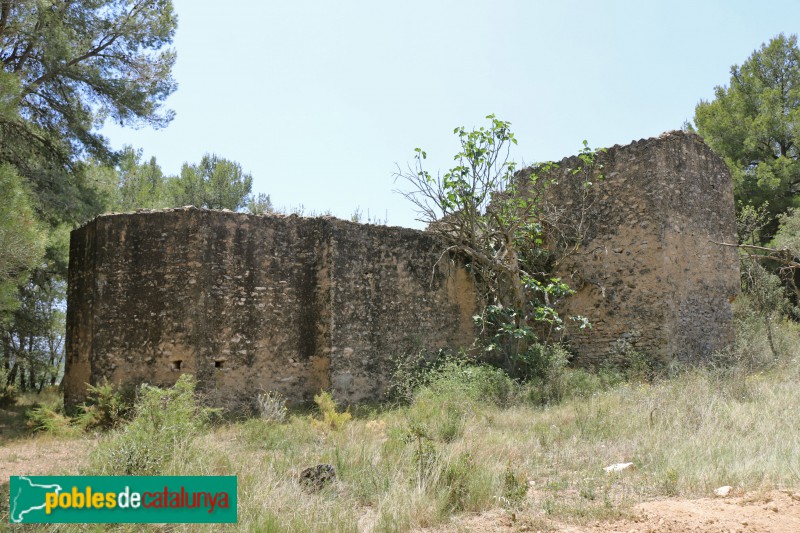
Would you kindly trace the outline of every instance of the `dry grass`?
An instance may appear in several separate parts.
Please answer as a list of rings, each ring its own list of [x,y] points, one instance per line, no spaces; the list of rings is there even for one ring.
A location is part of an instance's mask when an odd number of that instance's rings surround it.
[[[251,531],[402,531],[446,524],[454,512],[476,512],[511,506],[504,498],[503,476],[509,468],[522,474],[532,485],[525,499],[512,507],[516,514],[580,522],[624,516],[636,502],[667,496],[708,496],[719,486],[732,485],[737,492],[799,486],[800,480],[800,420],[793,414],[800,402],[797,371],[785,367],[735,383],[709,372],[694,371],[655,385],[625,386],[584,399],[577,399],[549,408],[481,406],[465,415],[463,435],[449,442],[433,441],[431,474],[421,480],[417,474],[416,442],[408,436],[408,410],[386,412],[372,420],[354,420],[343,431],[322,433],[300,417],[281,427],[254,421],[219,429],[207,437],[201,473],[237,473],[240,481],[240,525]],[[336,466],[340,485],[316,495],[303,492],[296,481],[301,468],[326,461]],[[611,463],[634,462],[634,470],[608,476],[602,469]]]
[[[748,362],[723,368],[685,370],[652,384],[625,383],[541,408],[527,404],[520,393],[505,405],[485,401],[457,379],[440,388],[421,392],[412,406],[384,410],[352,419],[337,430],[315,422],[306,415],[292,415],[282,422],[255,419],[212,427],[193,440],[195,453],[180,464],[170,463],[162,474],[238,475],[239,523],[234,527],[181,525],[153,530],[340,531],[404,531],[427,528],[453,528],[453,518],[483,511],[546,529],[549,520],[579,524],[628,516],[636,503],[661,498],[710,496],[717,486],[732,485],[735,493],[800,487],[800,418],[796,414],[800,399],[800,337],[795,326],[784,324],[778,331],[782,360],[755,365],[759,326],[754,327],[727,358],[742,358],[746,349]],[[338,483],[317,493],[304,492],[297,480],[303,468],[326,462],[336,467]],[[606,474],[602,467],[621,462],[634,462],[634,467],[619,474]],[[142,526],[118,526],[117,530],[138,531]]]

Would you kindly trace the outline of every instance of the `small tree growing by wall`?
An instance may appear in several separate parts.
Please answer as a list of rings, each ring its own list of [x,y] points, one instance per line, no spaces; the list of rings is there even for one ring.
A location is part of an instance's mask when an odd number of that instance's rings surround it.
[[[555,273],[558,259],[578,243],[586,229],[586,217],[572,212],[568,218],[548,201],[547,190],[555,181],[554,164],[542,165],[534,171],[517,172],[516,163],[510,159],[510,147],[518,143],[510,128],[510,123],[489,115],[490,125],[469,131],[462,127],[455,129],[461,148],[454,158],[456,165],[443,174],[433,175],[425,169],[426,152],[417,147],[413,164],[405,171],[399,169],[395,176],[411,184],[410,190],[400,192],[415,205],[422,221],[445,242],[442,259],[461,259],[483,288],[484,309],[475,318],[481,329],[481,343],[487,352],[497,352],[507,369],[522,377],[541,375],[547,366],[547,346],[554,334],[563,328],[564,322],[556,310],[556,304],[573,291]],[[595,168],[595,154],[586,145],[579,158],[580,165],[568,174],[582,180],[583,186],[588,191]],[[583,317],[572,317],[583,327],[590,325]],[[585,203],[578,211],[589,209]]]

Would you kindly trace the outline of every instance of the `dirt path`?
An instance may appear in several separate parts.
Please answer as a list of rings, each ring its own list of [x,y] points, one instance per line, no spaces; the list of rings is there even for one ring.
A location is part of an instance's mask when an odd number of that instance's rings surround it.
[[[737,497],[719,498],[706,498],[694,500],[668,500],[648,502],[637,505],[634,510],[641,518],[640,520],[598,525],[571,531],[606,532],[614,531],[657,532],[663,531],[676,532],[719,532],[723,531],[748,532],[764,532],[787,533],[800,531],[800,493],[789,491],[773,491],[765,494],[751,494]]]
[[[788,533],[800,532],[800,491],[772,491],[771,492],[721,498],[705,498],[692,500],[674,499],[647,502],[636,505],[631,512],[631,519],[575,525],[550,520],[542,516],[513,515],[506,511],[492,511],[478,515],[464,517],[437,531],[504,532],[519,532],[552,531],[568,533],[637,533],[687,532]]]

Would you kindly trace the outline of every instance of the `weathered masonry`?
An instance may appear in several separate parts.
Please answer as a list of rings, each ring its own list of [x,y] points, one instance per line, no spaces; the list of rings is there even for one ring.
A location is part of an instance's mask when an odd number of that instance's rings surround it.
[[[378,400],[386,388],[391,356],[422,350],[471,345],[477,293],[466,271],[440,259],[441,245],[429,234],[415,230],[356,224],[335,219],[253,215],[188,208],[170,210],[101,216],[72,232],[68,295],[65,400],[71,406],[85,397],[87,383],[172,385],[183,371],[196,375],[201,390],[220,406],[249,405],[261,390],[277,390],[293,401],[305,401],[322,389],[330,389],[340,401]],[[632,349],[664,363],[674,360],[702,361],[733,340],[731,301],[740,290],[737,251],[711,242],[736,242],[732,182],[724,163],[694,134],[673,133],[608,149],[597,156],[605,177],[586,189],[567,176],[578,160],[565,158],[556,171],[564,174],[550,194],[566,212],[585,212],[592,222],[576,253],[562,262],[561,275],[578,291],[559,309],[563,314],[588,316],[594,328],[572,333],[568,340],[579,361],[595,365]]]
[[[353,401],[378,398],[384,390],[391,357],[406,352],[472,343],[475,294],[466,272],[438,260],[440,248],[429,234],[409,229],[362,225],[335,219],[248,215],[230,212],[187,208],[163,211],[100,216],[72,233],[69,273],[65,399],[69,406],[85,398],[85,383],[150,384],[172,385],[183,371],[196,375],[200,389],[219,405],[236,407],[251,404],[261,390],[276,390],[294,401],[305,401],[323,389],[331,389],[340,400]]]
[[[604,179],[594,180],[591,188],[584,188],[579,180],[571,180],[568,173],[579,165],[577,157],[564,159],[558,166],[559,180],[551,192],[555,202],[569,213],[580,213],[583,206],[588,229],[576,254],[566,258],[560,274],[577,292],[559,309],[564,316],[583,315],[593,324],[592,329],[571,331],[569,341],[580,362],[596,365],[633,349],[657,363],[706,361],[715,350],[727,347],[734,339],[731,303],[740,292],[739,260],[735,248],[719,246],[712,242],[737,243],[732,181],[725,163],[695,134],[675,131],[596,154]]]

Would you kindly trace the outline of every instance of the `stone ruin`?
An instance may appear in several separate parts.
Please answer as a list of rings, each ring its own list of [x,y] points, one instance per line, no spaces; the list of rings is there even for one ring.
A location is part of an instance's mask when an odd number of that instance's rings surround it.
[[[65,405],[72,406],[86,398],[86,383],[172,385],[183,372],[196,375],[198,386],[216,405],[250,405],[261,391],[278,391],[293,402],[306,402],[323,388],[345,403],[380,399],[387,388],[393,356],[437,349],[467,347],[473,343],[477,292],[469,272],[441,256],[442,245],[429,233],[410,229],[357,224],[328,217],[260,216],[192,208],[102,215],[71,233],[69,273],[65,386]],[[572,332],[568,340],[578,363],[595,365],[633,349],[656,361],[701,361],[733,341],[732,302],[740,288],[737,251],[711,242],[736,242],[732,181],[724,163],[694,134],[673,132],[597,154],[605,178],[594,183],[588,193],[593,224],[578,248],[560,267],[562,276],[578,291],[566,300],[560,312],[588,316],[594,328]],[[574,182],[563,178],[551,191],[566,211],[587,197]],[[567,157],[554,172],[568,173],[577,160]]]
[[[741,288],[738,250],[713,243],[738,243],[732,182],[728,167],[696,134],[675,131],[598,153],[596,162],[604,178],[593,180],[591,188],[584,188],[580,180],[570,180],[568,174],[580,165],[577,157],[563,159],[556,170],[558,182],[549,193],[568,212],[577,212],[579,203],[589,206],[585,215],[591,221],[577,252],[560,264],[560,275],[576,291],[559,309],[563,316],[578,315],[588,316],[593,328],[571,331],[568,341],[579,361],[595,366],[635,350],[654,364],[707,361],[714,351],[728,347],[734,340],[732,303]]]
[[[386,385],[391,356],[407,352],[471,344],[473,335],[474,291],[466,272],[438,259],[441,253],[434,237],[409,229],[362,225],[331,218],[264,216],[190,208],[152,212],[100,216],[72,233],[69,272],[65,400],[69,406],[85,397],[85,382],[96,383],[106,379],[115,384],[173,384],[184,371],[196,375],[200,391],[216,396],[214,404],[235,405],[254,400],[260,391],[277,391],[294,402],[308,401],[321,390],[331,389],[336,398],[350,402],[378,398]]]

